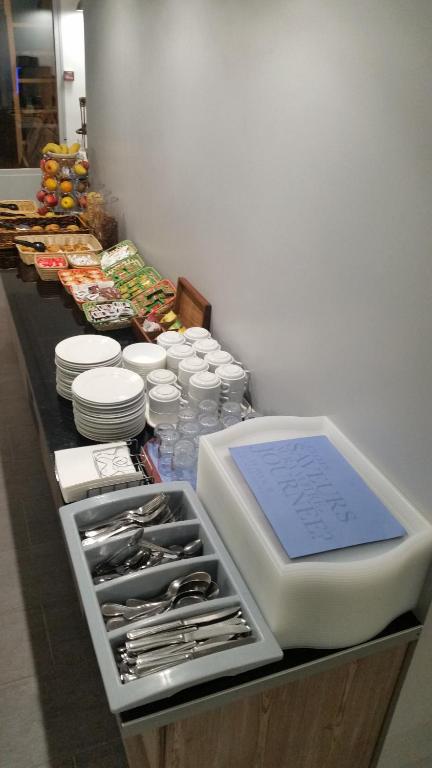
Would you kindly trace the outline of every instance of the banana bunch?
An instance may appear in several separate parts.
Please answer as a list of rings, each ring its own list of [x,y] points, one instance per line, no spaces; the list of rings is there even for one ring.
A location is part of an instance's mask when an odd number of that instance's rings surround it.
[[[73,155],[79,151],[80,147],[80,143],[76,142],[71,145],[69,148],[67,144],[58,144],[49,142],[42,149],[42,154],[50,153],[68,155],[68,154]]]

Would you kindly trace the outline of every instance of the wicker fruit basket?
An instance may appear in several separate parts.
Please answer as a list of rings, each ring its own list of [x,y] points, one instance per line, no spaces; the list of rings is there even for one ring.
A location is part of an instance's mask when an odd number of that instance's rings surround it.
[[[6,200],[2,199],[0,201],[0,212],[5,211],[14,215],[19,215],[25,213],[36,213],[37,208],[35,202],[31,200]],[[1,207],[1,206],[5,205],[17,205],[17,210],[12,210]]]
[[[82,308],[85,314],[86,319],[93,327],[96,331],[112,331],[123,328],[128,327],[131,323],[136,313],[134,307],[130,301],[122,299],[101,304],[90,302],[85,302]],[[113,312],[117,307],[122,307],[124,312],[115,319],[102,316],[104,312],[108,313]]]
[[[36,254],[34,260],[34,264],[39,277],[44,281],[59,281],[59,271],[67,267],[67,259],[63,256],[57,256],[41,254]]]
[[[15,244],[15,237],[19,236],[25,239],[36,234],[38,235],[59,234],[55,232],[51,232],[47,228],[58,225],[60,234],[64,229],[66,235],[74,234],[65,230],[69,226],[77,227],[77,234],[86,234],[90,231],[80,217],[75,215],[62,215],[51,217],[41,217],[37,215],[15,217],[6,217],[0,209],[0,250],[8,250],[14,248]],[[25,224],[28,229],[19,229]],[[11,224],[16,226],[14,229],[9,228]],[[1,227],[4,222],[7,227]]]
[[[79,285],[85,283],[93,283],[107,280],[105,273],[100,268],[96,267],[94,268],[61,270],[59,274],[59,280],[68,293],[72,293],[72,285]]]
[[[54,256],[65,256],[66,260],[66,266],[68,265],[67,256],[83,253],[87,253],[92,255],[97,254],[102,250],[102,246],[94,236],[89,234],[51,234],[43,235],[39,234],[29,235],[21,233],[19,236],[29,242],[41,242],[45,244],[47,248],[47,253]],[[34,263],[34,254],[28,246],[20,245],[18,241],[15,242],[20,258],[27,264]]]

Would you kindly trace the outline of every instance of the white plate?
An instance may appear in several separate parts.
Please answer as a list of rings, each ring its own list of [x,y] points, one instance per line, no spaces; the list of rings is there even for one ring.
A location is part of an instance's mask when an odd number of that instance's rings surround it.
[[[120,438],[117,434],[112,438],[112,432],[103,435],[99,433],[76,425],[77,431],[82,435],[87,438],[96,442],[110,442],[114,439],[121,439],[126,440],[132,438],[136,436],[141,432],[142,432],[145,426],[145,420],[143,419],[142,423],[128,431],[124,431]]]
[[[82,408],[77,408],[74,402],[74,414],[85,419],[91,419],[96,423],[106,421],[117,421],[136,418],[142,413],[145,413],[144,403],[140,403],[129,411],[119,412],[115,411],[111,412],[98,413],[86,410]],[[64,387],[63,391],[67,391]]]
[[[104,417],[97,417],[80,412],[74,408],[74,418],[82,421],[86,421],[92,424],[96,427],[100,425],[102,427],[106,424],[119,425],[139,419],[146,413],[143,407],[130,414],[126,415]]]
[[[82,400],[92,403],[106,405],[124,403],[136,400],[144,391],[144,383],[141,377],[134,372],[119,367],[103,367],[89,370],[77,376],[72,385],[73,395]]]
[[[74,405],[78,410],[82,410],[88,413],[96,415],[122,414],[127,413],[144,404],[144,396],[141,395],[131,400],[121,403],[100,404],[82,400],[74,395]]]
[[[81,366],[75,365],[70,365],[66,364],[62,361],[56,360],[56,369],[61,371],[67,375],[75,376],[83,372],[92,368],[103,367],[116,367],[121,366],[121,355],[101,363],[93,364]]]
[[[65,339],[57,344],[55,350],[56,357],[65,362],[74,365],[82,366],[98,364],[117,357],[121,352],[120,344],[116,340],[106,336],[82,334],[84,335],[70,337]]]

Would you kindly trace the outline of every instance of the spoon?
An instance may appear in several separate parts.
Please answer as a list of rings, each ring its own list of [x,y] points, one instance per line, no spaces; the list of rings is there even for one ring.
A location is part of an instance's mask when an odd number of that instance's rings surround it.
[[[202,550],[202,542],[200,538],[193,540],[186,544],[183,549],[183,557],[186,558],[193,557],[201,554]]]
[[[161,595],[150,601],[142,602],[140,606],[136,606],[132,607],[128,604],[124,605],[115,603],[104,603],[101,607],[102,614],[106,617],[122,616],[127,620],[132,620],[150,611],[159,610],[166,610],[173,601],[182,586],[191,582],[203,582],[209,587],[212,580],[210,574],[203,572],[195,572],[173,580],[168,586],[165,592]]]
[[[39,241],[31,242],[32,241],[20,240],[16,240],[15,238],[15,243],[29,247],[36,251],[41,253],[46,251],[46,246],[43,242]]]

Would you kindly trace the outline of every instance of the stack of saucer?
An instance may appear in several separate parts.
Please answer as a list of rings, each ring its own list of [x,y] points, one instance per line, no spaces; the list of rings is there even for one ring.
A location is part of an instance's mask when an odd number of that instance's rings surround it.
[[[145,381],[148,374],[153,370],[165,368],[167,354],[165,349],[158,345],[151,343],[134,343],[124,348],[123,353],[123,367],[139,374]]]
[[[56,379],[56,386],[58,394],[68,400],[72,400],[72,393],[71,389],[74,379],[83,372],[93,368],[121,366],[121,348],[119,343],[110,337],[98,335],[80,335],[64,339],[55,347]]]
[[[122,368],[112,367],[100,367],[85,372],[76,377],[72,385],[73,409],[76,428],[80,434],[89,439],[98,442],[109,442],[115,440],[126,440],[136,436],[145,428],[145,405],[144,382],[139,374]]]

